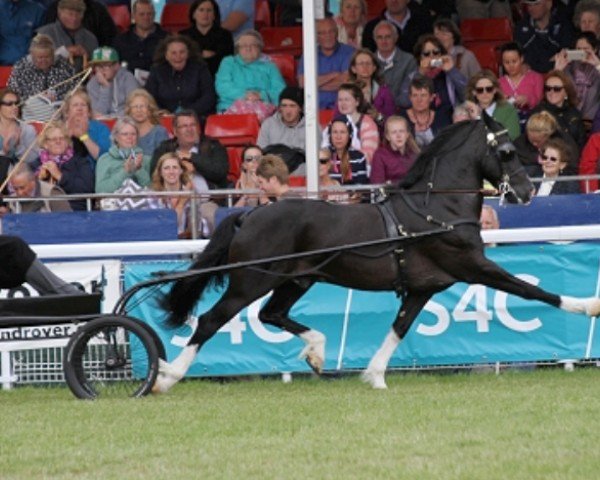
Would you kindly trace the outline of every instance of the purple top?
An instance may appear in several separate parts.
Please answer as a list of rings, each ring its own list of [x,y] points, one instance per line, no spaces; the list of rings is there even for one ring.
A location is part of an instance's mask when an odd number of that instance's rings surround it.
[[[371,167],[370,181],[372,184],[393,183],[397,183],[404,178],[416,159],[417,154],[413,152],[408,152],[403,154],[398,151],[393,150],[385,143],[375,151]]]
[[[386,119],[391,116],[395,114],[396,107],[394,98],[391,89],[385,84],[378,86],[377,92],[373,101],[373,105]]]

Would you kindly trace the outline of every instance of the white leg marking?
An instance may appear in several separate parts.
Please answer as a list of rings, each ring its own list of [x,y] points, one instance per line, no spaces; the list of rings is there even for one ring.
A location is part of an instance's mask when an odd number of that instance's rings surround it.
[[[400,342],[399,338],[392,328],[387,335],[382,345],[371,360],[366,370],[362,373],[362,380],[369,384],[375,389],[387,389],[384,376],[388,364],[390,359]]]
[[[316,372],[321,373],[324,364],[325,352],[325,345],[326,337],[321,332],[311,329],[299,335],[299,336],[306,344],[299,356],[300,360],[305,358]]]
[[[169,363],[159,359],[159,373],[153,388],[153,393],[163,393],[167,391],[179,381],[183,378],[189,367],[193,361],[197,353],[198,349],[198,345],[187,345],[182,351],[178,357],[173,362]]]
[[[574,313],[582,313],[591,317],[600,315],[600,298],[593,297],[585,298],[580,298],[565,296],[561,296],[561,301],[560,308],[566,311]]]

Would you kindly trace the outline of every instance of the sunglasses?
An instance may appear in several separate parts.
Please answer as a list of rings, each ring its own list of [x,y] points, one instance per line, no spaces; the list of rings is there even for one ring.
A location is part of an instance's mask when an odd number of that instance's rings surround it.
[[[251,156],[245,156],[244,159],[245,162],[258,161],[260,161],[261,157],[260,155],[253,155],[255,156],[249,155]]]
[[[545,155],[547,154],[541,154],[540,156],[543,161],[550,161],[554,163],[558,162],[559,160],[558,158],[551,156]]]
[[[0,104],[3,106],[16,106],[20,103],[17,101],[1,101]]]
[[[551,91],[555,92],[559,92],[563,90],[564,88],[564,86],[557,86],[545,85],[544,87],[544,91],[547,92],[551,92]]]
[[[485,87],[475,87],[475,92],[479,94],[481,94],[485,92],[488,93],[493,93],[495,89],[495,87],[493,86],[487,86]]]
[[[329,163],[330,162],[330,158],[319,158],[319,163],[324,165]]]
[[[422,54],[423,57],[437,56],[441,54],[441,51],[439,50],[432,50],[428,51],[423,51]]]

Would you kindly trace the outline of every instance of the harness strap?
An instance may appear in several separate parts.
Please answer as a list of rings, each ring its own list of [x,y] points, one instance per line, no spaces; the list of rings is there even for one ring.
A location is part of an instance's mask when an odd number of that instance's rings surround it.
[[[405,238],[408,234],[404,230],[393,209],[390,201],[387,199],[382,202],[375,204],[383,219],[386,233],[388,238],[393,239]],[[405,251],[401,243],[398,247],[393,249],[394,254],[398,267],[398,275],[396,279],[393,283],[396,294],[404,299],[407,294],[406,265]]]
[[[475,220],[464,219],[460,219],[448,222],[436,219],[432,215],[423,213],[415,204],[411,198],[407,194],[405,190],[399,190],[399,193],[402,198],[411,211],[429,223],[437,225],[442,228],[448,230],[453,230],[455,226],[467,224],[478,225],[479,222]]]

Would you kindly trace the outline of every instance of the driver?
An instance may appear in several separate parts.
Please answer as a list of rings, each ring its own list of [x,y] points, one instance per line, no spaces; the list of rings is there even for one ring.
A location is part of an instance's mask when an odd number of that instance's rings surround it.
[[[7,235],[0,235],[0,288],[15,288],[26,282],[38,291],[40,295],[57,294],[78,294],[82,293],[78,288],[66,282],[55,275],[41,262],[37,259],[35,253],[21,238]]]

